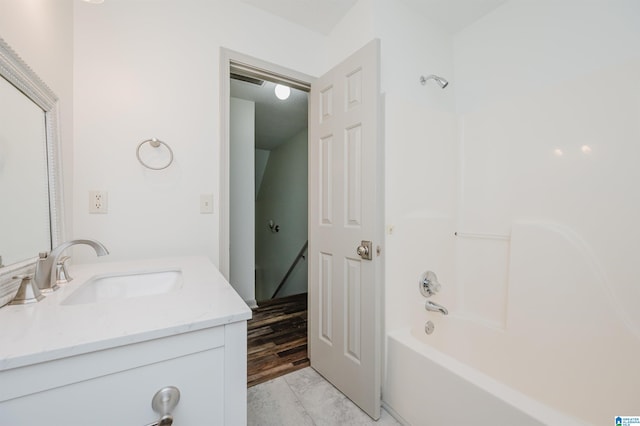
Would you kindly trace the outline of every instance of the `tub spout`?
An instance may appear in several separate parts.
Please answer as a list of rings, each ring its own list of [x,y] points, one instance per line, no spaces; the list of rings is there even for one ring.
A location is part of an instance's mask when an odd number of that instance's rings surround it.
[[[425,309],[428,311],[435,312],[439,312],[443,314],[443,315],[447,315],[448,314],[448,310],[443,306],[431,301],[427,300],[425,304]]]

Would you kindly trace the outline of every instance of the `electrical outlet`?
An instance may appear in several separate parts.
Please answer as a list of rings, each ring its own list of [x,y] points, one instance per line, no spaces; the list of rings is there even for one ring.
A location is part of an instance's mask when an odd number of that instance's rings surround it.
[[[89,213],[96,214],[104,214],[108,212],[108,206],[107,191],[89,191]]]

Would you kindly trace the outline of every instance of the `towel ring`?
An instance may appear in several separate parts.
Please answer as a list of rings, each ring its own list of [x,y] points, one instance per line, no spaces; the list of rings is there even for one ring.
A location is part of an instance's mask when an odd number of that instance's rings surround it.
[[[136,151],[136,155],[139,162],[145,167],[152,170],[162,170],[168,167],[172,164],[174,157],[172,149],[170,148],[168,144],[162,141],[155,138],[151,138],[143,141],[138,144]],[[169,160],[165,165],[158,167],[151,166],[143,161],[140,155],[140,149],[145,143],[149,143],[150,146],[157,148],[162,145],[168,149],[169,155]]]

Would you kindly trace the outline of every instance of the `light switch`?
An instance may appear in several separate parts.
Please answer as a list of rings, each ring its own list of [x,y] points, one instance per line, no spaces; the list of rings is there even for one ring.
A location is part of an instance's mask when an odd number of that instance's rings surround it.
[[[213,207],[213,194],[201,194],[200,197],[200,213],[203,214],[211,214],[214,212]]]

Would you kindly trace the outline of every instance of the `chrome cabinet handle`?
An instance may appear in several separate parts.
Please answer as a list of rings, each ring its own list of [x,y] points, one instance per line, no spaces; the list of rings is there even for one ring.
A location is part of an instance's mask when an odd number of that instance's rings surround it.
[[[157,421],[145,426],[171,426],[173,423],[173,417],[171,413],[175,408],[179,402],[180,398],[180,392],[178,388],[173,386],[167,386],[157,391],[152,400],[152,407],[154,411],[160,415],[160,419]]]
[[[173,417],[170,415],[165,415],[159,420],[150,424],[144,426],[171,426],[173,423]]]

